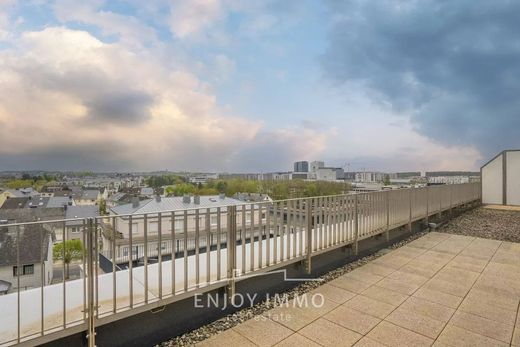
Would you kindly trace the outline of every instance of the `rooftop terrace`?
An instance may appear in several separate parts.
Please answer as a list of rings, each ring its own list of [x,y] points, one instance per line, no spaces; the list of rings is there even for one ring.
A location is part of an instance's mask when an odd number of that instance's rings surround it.
[[[484,230],[492,231],[498,226],[507,227],[501,217],[520,218],[520,212],[492,211],[480,208],[459,217],[438,232],[432,232],[384,255],[305,294],[309,300],[295,299],[214,336],[198,344],[204,346],[425,346],[520,346],[520,243],[449,234],[445,231],[455,231],[460,224],[466,227],[462,232],[469,233],[471,222],[479,235]],[[515,224],[509,224],[510,235],[498,234],[501,239],[518,237]],[[311,297],[317,293],[323,294],[323,305],[311,305]]]

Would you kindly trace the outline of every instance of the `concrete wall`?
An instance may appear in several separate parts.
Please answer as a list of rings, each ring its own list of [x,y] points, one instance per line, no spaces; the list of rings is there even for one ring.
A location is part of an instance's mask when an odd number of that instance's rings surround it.
[[[482,168],[482,200],[483,204],[503,204],[503,159],[501,154],[494,159]]]
[[[507,202],[506,200],[507,205],[520,205],[520,151],[510,151],[506,153],[506,170],[507,184],[506,188],[507,192]]]

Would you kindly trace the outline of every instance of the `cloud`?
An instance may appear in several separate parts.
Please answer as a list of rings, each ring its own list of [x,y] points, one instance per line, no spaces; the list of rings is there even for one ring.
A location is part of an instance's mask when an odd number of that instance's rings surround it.
[[[170,29],[173,34],[181,39],[189,36],[194,35],[211,26],[217,21],[221,19],[224,14],[223,4],[221,0],[182,0],[173,2],[171,9],[170,25]]]
[[[316,139],[302,146],[300,129],[265,130],[261,122],[223,113],[208,85],[182,68],[172,68],[152,49],[134,50],[124,43],[104,43],[87,32],[60,27],[49,27],[40,31],[26,32],[16,41],[16,47],[0,50],[0,167],[16,169],[62,169],[131,170],[177,169],[224,171],[229,170],[247,170],[254,161],[257,169],[270,170],[291,161],[291,155],[295,153],[322,150],[323,135],[311,132]]]
[[[376,3],[363,1],[335,1],[329,2],[333,19],[328,48],[322,59],[325,75],[339,86],[360,84],[379,105],[404,114],[410,114],[415,130],[433,140],[448,146],[474,146],[486,157],[505,148],[520,146],[518,134],[520,123],[518,94],[520,90],[520,42],[517,36],[520,26],[517,16],[520,11],[520,3],[502,0],[494,1],[436,1],[432,0],[400,1],[385,0]]]

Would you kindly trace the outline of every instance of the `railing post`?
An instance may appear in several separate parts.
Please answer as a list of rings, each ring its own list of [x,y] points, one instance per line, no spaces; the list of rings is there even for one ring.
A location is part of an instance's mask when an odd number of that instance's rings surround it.
[[[233,303],[235,294],[235,285],[236,263],[236,216],[237,218],[236,210],[236,206],[227,206],[228,214],[227,227],[228,231],[227,238],[227,257],[228,255],[227,270],[228,283],[227,290],[227,297],[229,302]]]
[[[390,189],[389,191],[388,189],[385,195],[386,207],[386,230],[385,234],[386,242],[389,242],[389,237],[390,219],[390,215],[389,211],[390,201],[389,197],[390,193]]]
[[[450,187],[450,204],[449,213],[450,217],[452,215],[453,201],[453,184],[451,184]]]
[[[412,232],[412,190],[415,188],[411,188],[407,189],[409,190],[408,199],[409,197],[409,219],[407,227],[409,232]]]
[[[94,228],[94,222],[93,218],[88,218],[87,239],[87,272],[88,270],[87,279],[87,298],[88,330],[87,334],[88,344],[89,347],[95,347],[95,312],[94,289],[94,266],[95,260],[94,249],[95,245],[93,244],[98,241],[93,237],[95,231]]]
[[[312,208],[312,198],[308,198],[306,201],[306,229],[307,233],[306,240],[306,249],[307,251],[305,265],[305,270],[307,274],[311,274],[312,266],[311,260],[312,256],[312,227],[313,227],[312,223],[313,219]]]
[[[358,246],[359,232],[358,213],[358,196],[357,192],[354,196],[354,230],[355,234],[354,243],[354,254],[357,255],[358,253]]]

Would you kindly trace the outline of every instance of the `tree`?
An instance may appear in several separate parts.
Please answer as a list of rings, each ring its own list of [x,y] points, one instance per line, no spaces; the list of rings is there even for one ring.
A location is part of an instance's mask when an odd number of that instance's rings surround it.
[[[106,209],[107,205],[106,204],[106,200],[102,198],[101,197],[99,204],[99,211],[100,215],[105,215],[107,214]]]
[[[387,173],[384,177],[383,184],[385,185],[389,185],[391,184],[390,177]]]
[[[66,275],[64,273],[65,279],[69,279],[69,267],[70,263],[74,260],[81,260],[84,253],[84,248],[81,240],[68,240],[64,243],[62,242],[58,243],[53,246],[53,256],[54,260],[61,260],[65,263],[66,267]],[[63,247],[65,243],[65,249],[65,251]]]

